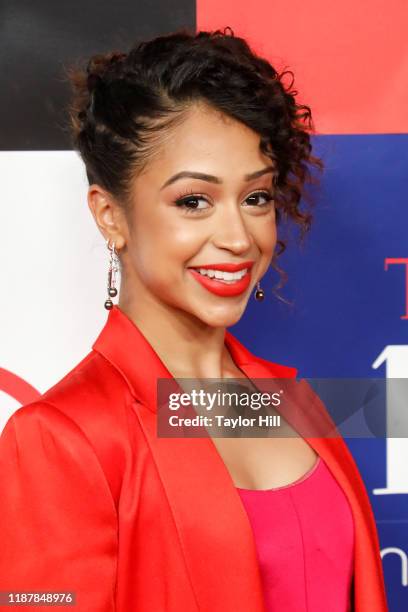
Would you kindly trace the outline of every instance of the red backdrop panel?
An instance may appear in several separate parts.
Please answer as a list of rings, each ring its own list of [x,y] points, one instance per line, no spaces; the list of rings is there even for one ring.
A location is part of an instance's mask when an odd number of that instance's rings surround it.
[[[404,0],[343,0],[337,3],[324,0],[293,1],[280,0],[197,0],[197,29],[204,30],[231,26],[235,34],[246,37],[255,50],[264,55],[279,69],[286,66],[295,72],[295,89],[299,90],[298,100],[311,106],[317,132],[323,134],[408,133],[408,37],[408,3]]]

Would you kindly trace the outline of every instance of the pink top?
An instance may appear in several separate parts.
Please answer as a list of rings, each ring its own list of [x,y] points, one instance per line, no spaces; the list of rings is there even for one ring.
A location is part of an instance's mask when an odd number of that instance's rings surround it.
[[[322,458],[318,457],[313,467],[299,479],[285,486],[265,490],[237,489],[248,515],[253,530],[264,591],[266,612],[336,612],[349,612],[351,608],[350,598],[354,556],[354,523],[350,506],[344,493]]]

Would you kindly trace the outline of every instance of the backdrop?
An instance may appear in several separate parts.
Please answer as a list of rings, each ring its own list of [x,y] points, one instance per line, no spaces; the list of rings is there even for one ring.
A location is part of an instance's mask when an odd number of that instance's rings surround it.
[[[0,30],[1,49],[0,148],[2,246],[0,341],[0,429],[14,410],[43,393],[88,353],[108,315],[103,306],[106,290],[107,250],[86,206],[87,185],[83,165],[68,144],[65,109],[69,87],[63,78],[63,66],[78,58],[115,48],[125,50],[132,42],[187,26],[198,29],[231,28],[279,68],[293,69],[299,99],[312,107],[317,133],[312,139],[317,152],[327,165],[316,197],[315,224],[303,249],[293,239],[281,261],[290,278],[282,294],[294,304],[290,307],[272,298],[270,287],[278,279],[271,275],[262,282],[267,297],[261,304],[251,300],[244,318],[230,330],[260,357],[298,367],[300,377],[408,377],[408,217],[406,195],[408,191],[407,4],[404,0],[366,0],[329,3],[319,0],[259,0],[249,3],[242,0],[149,0],[105,2],[87,0],[55,3],[51,0],[2,0]],[[408,442],[406,438],[347,439],[370,494],[379,532],[390,610],[407,611],[408,598]]]

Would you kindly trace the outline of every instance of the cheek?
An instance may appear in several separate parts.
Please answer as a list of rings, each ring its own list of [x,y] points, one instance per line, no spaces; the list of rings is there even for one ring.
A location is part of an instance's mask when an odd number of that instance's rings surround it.
[[[270,219],[258,225],[255,230],[256,234],[256,241],[259,249],[263,253],[269,256],[272,255],[275,249],[277,240],[277,229],[274,216]]]
[[[203,231],[203,227],[194,221],[177,218],[172,218],[168,215],[164,217],[158,215],[150,220],[145,217],[132,238],[133,252],[132,261],[142,279],[148,282],[163,282],[180,279],[183,273],[183,269],[195,256],[207,239]]]
[[[168,266],[176,269],[176,273],[182,273],[182,269],[194,258],[208,239],[208,236],[203,223],[198,223],[193,220],[189,220],[178,218],[167,224],[165,231],[163,231],[159,239],[160,248],[158,250],[158,254],[166,258]]]

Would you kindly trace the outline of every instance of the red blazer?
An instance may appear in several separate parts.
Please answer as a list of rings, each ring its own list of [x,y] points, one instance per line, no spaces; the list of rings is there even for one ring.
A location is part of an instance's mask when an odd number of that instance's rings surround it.
[[[0,590],[76,592],[77,612],[264,612],[260,573],[250,524],[233,482],[211,438],[158,438],[156,431],[156,378],[173,378],[138,328],[116,305],[88,355],[62,379],[37,400],[18,409],[7,422],[0,439]],[[353,594],[355,612],[385,612],[387,607],[376,526],[366,488],[343,438],[310,438],[308,442],[321,455],[349,500],[355,523],[355,560]],[[250,378],[295,377],[297,370],[257,358],[226,330],[225,341],[235,363]],[[312,400],[304,412],[318,410],[329,414],[319,401]]]

